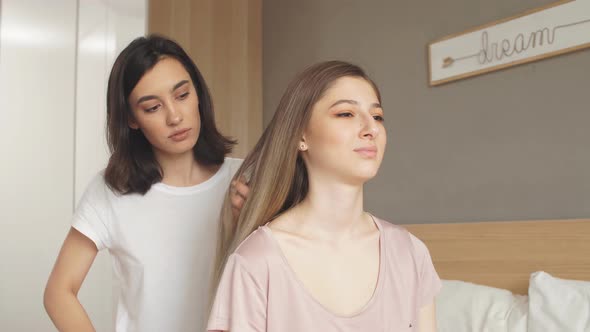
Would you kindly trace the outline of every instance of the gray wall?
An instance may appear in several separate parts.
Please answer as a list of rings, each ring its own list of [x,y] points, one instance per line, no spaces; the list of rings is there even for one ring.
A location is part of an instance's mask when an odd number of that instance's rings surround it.
[[[554,2],[549,0],[500,0],[496,1],[466,0],[431,1],[349,0],[266,0],[263,9],[263,52],[264,124],[268,123],[289,80],[304,67],[321,60],[338,59],[351,61],[364,67],[380,86],[385,110],[388,146],[379,176],[366,185],[366,209],[387,220],[398,223],[455,222],[590,217],[590,122],[589,97],[590,49],[431,88],[427,84],[427,44],[435,39]]]

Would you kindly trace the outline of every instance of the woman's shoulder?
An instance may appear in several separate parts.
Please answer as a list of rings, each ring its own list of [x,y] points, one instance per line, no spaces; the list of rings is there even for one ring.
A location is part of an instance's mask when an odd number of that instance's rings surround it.
[[[260,226],[255,230],[245,239],[242,242],[236,249],[234,253],[246,259],[251,260],[256,260],[262,258],[270,252],[273,248],[271,240],[267,232],[269,231],[267,226]]]
[[[117,196],[115,192],[110,188],[105,179],[104,170],[101,170],[94,175],[87,184],[84,195],[90,198],[103,199],[113,196]]]
[[[374,219],[381,232],[383,232],[383,236],[388,240],[393,238],[397,238],[401,237],[406,238],[411,235],[405,227],[398,225],[380,218],[373,216]]]
[[[393,245],[405,245],[410,247],[414,250],[421,252],[427,250],[426,246],[423,241],[407,230],[404,226],[400,225],[375,217],[374,217],[380,228],[383,233],[384,239],[386,244]]]
[[[267,226],[260,226],[247,237],[236,249],[233,254],[230,255],[230,258],[240,263],[240,265],[252,273],[264,275],[268,269],[270,261],[276,257],[275,248],[270,237],[269,230]]]
[[[111,189],[105,180],[104,174],[104,170],[102,170],[97,173],[89,180],[81,197],[76,206],[75,212],[78,213],[90,209],[101,213],[105,213],[111,209],[123,196],[122,194],[117,193]]]
[[[236,164],[240,165],[244,160],[244,159],[232,157],[225,157],[224,160],[224,162],[227,162],[232,164]]]
[[[224,164],[227,164],[228,168],[229,168],[231,177],[235,174],[241,165],[243,161],[243,159],[236,158],[230,157],[225,157],[224,162]]]
[[[429,257],[429,249],[423,241],[413,234],[408,231],[405,227],[388,222],[378,218],[376,218],[383,233],[385,246],[394,247],[395,251],[399,253],[403,252],[407,252],[411,253],[414,259],[421,260],[425,257]]]

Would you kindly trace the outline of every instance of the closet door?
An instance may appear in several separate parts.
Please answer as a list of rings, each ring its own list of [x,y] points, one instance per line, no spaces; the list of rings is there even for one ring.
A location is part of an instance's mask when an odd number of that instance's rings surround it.
[[[75,183],[75,194],[76,202],[80,199],[89,181],[95,176],[97,172],[105,167],[109,156],[105,135],[106,119],[106,93],[108,77],[116,57],[132,40],[145,34],[146,26],[147,4],[146,0],[127,0],[111,1],[79,0],[79,22],[77,51],[76,112]]]
[[[0,0],[0,198],[0,331],[53,331],[53,326],[43,308],[43,291],[55,258],[68,229],[74,202],[73,174],[74,170],[74,110],[77,0],[53,0],[50,5],[44,0]]]
[[[146,26],[146,0],[123,0],[111,1],[79,0],[78,21],[76,79],[75,153],[74,200],[78,203],[88,184],[98,172],[106,167],[109,154],[105,136],[106,120],[106,93],[108,78],[115,58],[132,40],[145,34]],[[87,311],[97,331],[113,331],[118,287],[113,278],[111,262],[108,252],[106,250],[99,253],[80,291],[79,298]]]
[[[43,293],[46,282],[60,247],[70,227],[73,210],[92,177],[105,166],[108,156],[105,140],[106,86],[111,66],[117,54],[133,39],[146,33],[146,0],[101,1],[81,0],[0,0],[0,293],[0,331],[56,331],[43,308]],[[107,251],[98,254],[78,296],[98,331],[113,331],[114,304],[112,274]]]

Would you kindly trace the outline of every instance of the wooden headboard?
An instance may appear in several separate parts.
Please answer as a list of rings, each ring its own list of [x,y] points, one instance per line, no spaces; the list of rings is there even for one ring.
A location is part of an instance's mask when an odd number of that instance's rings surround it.
[[[568,279],[590,280],[590,219],[573,219],[569,220],[554,220],[464,223],[444,224],[426,224],[404,225],[410,232],[425,242],[429,249],[435,266],[441,279],[460,280],[506,289],[519,294],[527,294],[529,277],[532,272],[543,270],[557,277]]]

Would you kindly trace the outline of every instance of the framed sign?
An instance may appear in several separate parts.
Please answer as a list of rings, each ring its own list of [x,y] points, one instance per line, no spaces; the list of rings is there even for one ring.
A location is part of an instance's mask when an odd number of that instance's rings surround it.
[[[433,86],[513,66],[583,49],[590,47],[590,0],[564,0],[512,17],[475,28],[465,32],[445,37],[433,42],[428,45],[429,64],[429,84]]]

